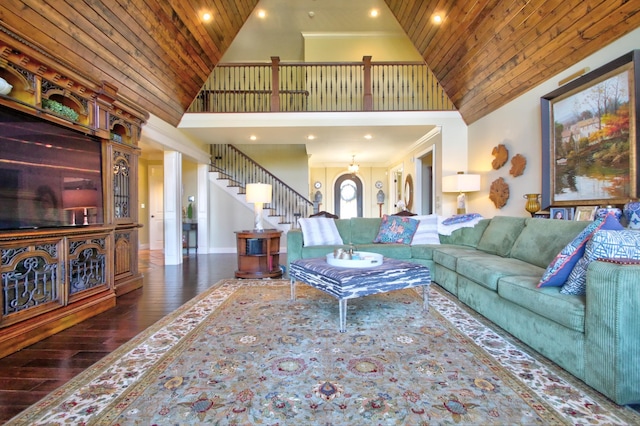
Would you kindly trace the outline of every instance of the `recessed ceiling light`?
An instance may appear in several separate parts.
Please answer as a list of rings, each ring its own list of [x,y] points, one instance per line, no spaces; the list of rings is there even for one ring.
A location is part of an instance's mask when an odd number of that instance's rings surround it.
[[[202,13],[201,18],[203,22],[207,22],[211,21],[213,17],[211,13],[207,12],[203,12],[205,13]]]
[[[372,9],[369,14],[369,15],[371,15],[369,16],[374,18],[378,16],[379,12],[377,9]]]
[[[372,135],[368,134],[367,134],[363,137],[368,140],[372,139]]]
[[[266,11],[264,10],[259,10],[257,14],[259,18],[264,19],[266,16]]]
[[[257,138],[255,135],[251,135],[250,138],[250,140],[254,141],[258,139]]]
[[[439,24],[442,23],[443,18],[442,17],[440,14],[434,14],[432,18],[432,19],[435,24]]]

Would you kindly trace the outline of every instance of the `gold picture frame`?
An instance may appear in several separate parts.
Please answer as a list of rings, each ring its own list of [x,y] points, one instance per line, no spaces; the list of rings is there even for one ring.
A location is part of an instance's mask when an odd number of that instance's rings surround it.
[[[574,217],[574,221],[594,221],[595,217],[598,206],[577,206]]]
[[[573,81],[541,98],[542,140],[542,188],[541,209],[579,205],[623,204],[640,196],[639,156],[640,134],[640,50],[635,50]]]

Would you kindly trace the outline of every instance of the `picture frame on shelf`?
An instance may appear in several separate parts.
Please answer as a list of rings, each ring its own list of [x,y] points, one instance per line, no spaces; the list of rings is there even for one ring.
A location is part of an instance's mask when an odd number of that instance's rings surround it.
[[[577,206],[574,219],[576,221],[591,221],[595,220],[595,216],[598,206]]]
[[[640,194],[639,164],[640,122],[640,50],[635,50],[601,67],[578,78],[541,98],[542,140],[542,189],[541,204],[543,209],[559,206],[623,204],[630,199],[638,198]]]
[[[561,207],[553,207],[549,209],[550,213],[550,219],[569,220],[570,220],[570,215],[569,208]]]

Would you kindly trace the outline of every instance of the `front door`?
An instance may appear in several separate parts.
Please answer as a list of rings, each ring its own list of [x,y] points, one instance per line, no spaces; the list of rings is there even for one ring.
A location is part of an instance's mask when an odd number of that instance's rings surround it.
[[[337,179],[334,186],[334,191],[335,197],[334,204],[335,214],[339,216],[341,219],[345,219],[353,217],[363,217],[363,188],[362,181],[356,175],[350,174],[344,174]]]

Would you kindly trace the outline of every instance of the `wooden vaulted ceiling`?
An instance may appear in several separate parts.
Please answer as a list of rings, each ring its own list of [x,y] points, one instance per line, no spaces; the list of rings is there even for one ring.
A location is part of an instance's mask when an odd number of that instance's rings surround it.
[[[203,84],[257,4],[258,0],[3,0],[0,4],[0,24],[77,71],[97,80],[104,80],[116,85],[121,95],[169,123],[176,126]],[[614,0],[385,0],[392,13],[439,80],[467,123],[475,121],[623,35],[640,26],[640,1]],[[198,17],[202,10],[211,10],[215,18],[211,24],[203,26]],[[433,25],[431,18],[436,11],[445,17],[442,25]]]

